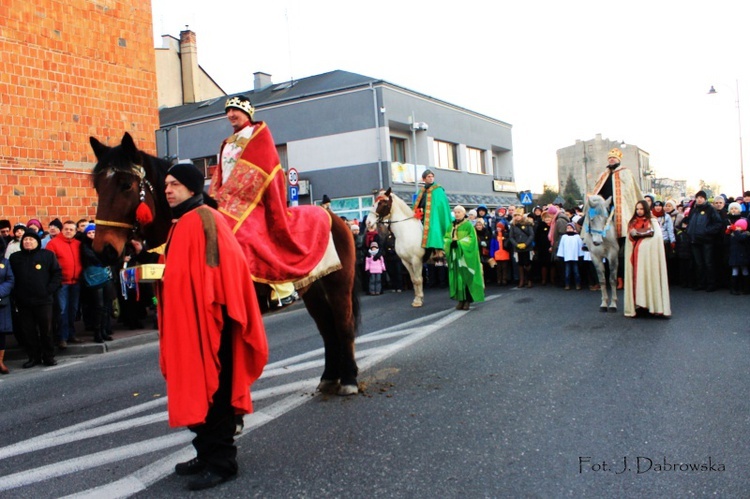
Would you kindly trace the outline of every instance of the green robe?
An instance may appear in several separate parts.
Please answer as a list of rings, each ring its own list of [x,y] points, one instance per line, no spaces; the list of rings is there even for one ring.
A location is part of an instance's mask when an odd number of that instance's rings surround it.
[[[460,222],[456,223],[446,232],[444,239],[444,246],[448,268],[450,297],[455,300],[480,302],[484,301],[484,286],[483,269],[481,263],[476,231],[467,217]],[[456,247],[451,244],[455,239]]]
[[[451,223],[451,208],[446,194],[442,186],[436,184],[432,184],[421,189],[414,206],[415,212],[418,207],[423,209],[422,223],[424,228],[423,231],[422,248],[437,248],[442,249],[444,244],[443,239],[445,233],[449,230]]]

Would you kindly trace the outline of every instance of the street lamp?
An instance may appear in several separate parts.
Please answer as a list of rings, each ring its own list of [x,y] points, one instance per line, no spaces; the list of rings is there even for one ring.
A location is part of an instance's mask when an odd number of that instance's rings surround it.
[[[415,189],[415,193],[419,193],[419,179],[417,173],[417,155],[416,132],[419,131],[428,131],[428,124],[423,122],[417,122],[416,123],[413,112],[410,117],[410,128],[412,135],[412,142],[414,158]]]
[[[736,103],[738,120],[739,140],[740,163],[741,183],[741,188],[743,193],[745,192],[744,179],[744,163],[743,158],[742,137],[741,118],[741,114],[739,94],[739,87],[738,80],[736,80]],[[719,93],[712,85],[707,94],[712,95]]]

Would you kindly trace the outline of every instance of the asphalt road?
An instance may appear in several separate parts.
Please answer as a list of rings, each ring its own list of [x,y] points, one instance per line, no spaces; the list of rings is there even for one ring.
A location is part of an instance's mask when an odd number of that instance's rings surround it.
[[[673,290],[673,319],[627,319],[620,314],[598,312],[599,293],[536,287],[531,289],[490,288],[487,302],[457,313],[445,290],[428,290],[425,308],[412,310],[408,293],[362,297],[363,319],[358,345],[361,394],[346,398],[315,395],[314,388],[321,371],[320,340],[303,308],[271,316],[266,321],[272,361],[254,388],[256,413],[246,419],[247,428],[239,440],[240,478],[199,495],[203,497],[363,497],[747,497],[750,490],[750,391],[748,387],[748,296]],[[170,473],[175,463],[192,457],[189,431],[167,428],[163,384],[157,365],[157,349],[154,343],[102,355],[64,357],[57,368],[15,371],[0,382],[0,435],[0,497],[186,497],[185,480]]]

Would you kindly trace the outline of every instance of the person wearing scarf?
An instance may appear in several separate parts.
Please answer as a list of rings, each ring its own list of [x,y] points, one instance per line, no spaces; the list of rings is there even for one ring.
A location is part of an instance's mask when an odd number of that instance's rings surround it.
[[[190,163],[178,163],[167,170],[165,193],[173,218],[162,261],[165,266],[162,280],[157,283],[160,367],[167,386],[169,426],[187,426],[196,436],[192,441],[197,457],[174,467],[177,475],[194,477],[187,485],[190,490],[206,489],[235,478],[238,467],[234,442],[235,416],[252,412],[250,386],[260,375],[268,359],[267,341],[250,271],[243,251],[222,214],[203,204],[203,173]]]
[[[635,317],[640,314],[648,313],[661,317],[671,317],[671,309],[665,253],[662,232],[657,220],[653,217],[645,200],[639,200],[635,206],[635,211],[627,226],[627,237],[625,249],[624,315],[628,317]]]

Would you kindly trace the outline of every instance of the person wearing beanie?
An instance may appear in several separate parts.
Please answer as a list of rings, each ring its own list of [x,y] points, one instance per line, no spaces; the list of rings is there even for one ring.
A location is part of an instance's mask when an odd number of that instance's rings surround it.
[[[328,196],[329,195],[324,194],[321,203],[321,207],[328,209],[330,208],[331,200]]]
[[[720,215],[707,200],[706,191],[701,190],[696,193],[694,203],[683,222],[687,222],[687,233],[689,237],[695,270],[698,281],[694,286],[694,290],[705,290],[709,292],[715,291],[717,286],[717,278],[714,254],[716,245],[720,240],[725,228]]]
[[[444,237],[451,225],[451,212],[448,198],[443,187],[435,182],[435,173],[427,168],[422,175],[423,185],[420,189],[413,207],[415,217],[421,220],[423,224],[423,231],[421,245],[425,250],[425,259],[433,261],[444,258]]]
[[[202,183],[199,189],[193,164],[170,170],[165,177],[165,194],[174,218],[163,258],[164,268],[163,279],[156,285],[160,344],[160,364],[167,386],[169,426],[186,426],[196,435],[192,442],[198,457],[175,465],[175,474],[183,476],[194,476],[188,484],[190,491],[211,488],[236,477],[238,470],[234,440],[236,415],[243,415],[252,411],[250,386],[260,375],[268,359],[267,341],[253,282],[245,253],[221,212],[203,204]]]
[[[534,236],[533,227],[533,222],[526,217],[523,212],[519,210],[514,212],[513,220],[509,228],[509,239],[513,248],[518,266],[518,288],[528,287],[532,288],[532,279],[530,274],[531,266],[531,252],[533,245]]]
[[[368,295],[382,295],[382,275],[386,270],[385,259],[381,257],[379,245],[377,241],[374,240],[370,242],[368,254],[365,260],[365,271],[369,273],[369,282]]]
[[[456,310],[469,310],[471,302],[483,302],[485,295],[483,273],[476,231],[466,216],[466,209],[459,205],[453,209],[454,220],[451,228],[444,237],[444,248],[448,271],[450,298],[457,301]]]
[[[27,229],[21,237],[21,249],[10,256],[9,261],[15,278],[14,303],[18,311],[21,332],[29,361],[23,364],[23,368],[30,368],[41,363],[47,366],[57,365],[52,330],[54,295],[61,286],[62,272],[57,259],[52,252],[42,248],[39,234],[33,229]]]
[[[11,255],[21,249],[21,238],[26,230],[26,225],[22,223],[17,223],[13,226],[12,235],[12,239],[8,243],[4,255],[6,259],[9,259]]]
[[[316,206],[288,206],[287,196],[286,173],[279,167],[280,161],[270,129],[266,123],[254,120],[254,109],[248,97],[239,95],[228,98],[225,104],[226,117],[233,129],[233,134],[225,140],[220,147],[219,160],[211,181],[209,193],[218,203],[219,210],[225,217],[246,254],[252,275],[260,281],[270,283],[272,290],[269,308],[278,309],[291,304],[299,297],[293,283],[298,281],[311,282],[332,269],[317,269],[329,244],[331,228],[331,213]]]
[[[43,247],[46,248],[46,244],[57,236],[62,232],[63,225],[62,221],[58,218],[53,219],[48,225],[48,233],[46,239],[47,239],[46,243],[43,239]]]
[[[42,233],[43,232],[43,228],[41,222],[37,219],[31,219],[26,223],[26,227],[30,229],[34,230],[38,233]]]
[[[4,238],[6,243],[10,241],[11,237],[11,229],[12,227],[10,221],[7,219],[0,219],[0,238]]]
[[[731,276],[730,291],[732,295],[750,294],[750,232],[748,232],[748,223],[747,219],[740,217],[730,226],[728,260],[729,267],[731,268]]]
[[[595,184],[592,194],[597,194],[605,199],[612,198],[612,208],[614,212],[614,218],[616,233],[620,247],[624,246],[628,231],[628,223],[630,216],[634,213],[636,203],[643,198],[637,179],[630,170],[621,164],[622,152],[619,148],[613,148],[608,154],[608,165]],[[624,262],[620,256],[618,268],[618,289],[622,289],[623,283]]]

